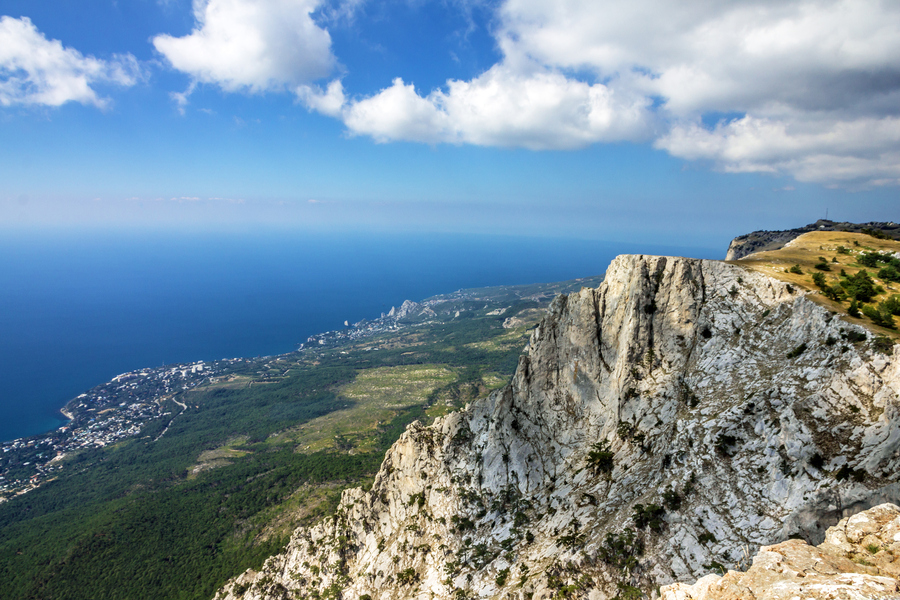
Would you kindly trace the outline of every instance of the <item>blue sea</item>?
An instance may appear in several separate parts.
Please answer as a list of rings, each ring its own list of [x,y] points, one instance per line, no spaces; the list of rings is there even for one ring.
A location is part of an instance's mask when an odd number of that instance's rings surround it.
[[[169,363],[236,357],[272,355],[292,351],[311,334],[340,328],[344,322],[376,317],[406,299],[417,300],[467,287],[559,281],[603,273],[614,256],[623,253],[668,254],[721,259],[725,249],[666,247],[565,239],[467,235],[352,235],[269,232],[257,234],[231,234],[58,232],[5,234],[0,241],[0,441],[45,432],[63,423],[59,409],[75,396],[126,371]]]

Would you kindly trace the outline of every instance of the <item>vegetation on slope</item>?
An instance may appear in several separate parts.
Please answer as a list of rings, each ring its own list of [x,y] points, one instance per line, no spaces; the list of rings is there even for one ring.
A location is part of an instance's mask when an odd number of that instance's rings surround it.
[[[377,471],[386,450],[414,419],[429,420],[503,385],[513,371],[530,326],[537,320],[533,310],[546,303],[494,291],[494,298],[453,305],[453,316],[342,344],[241,363],[225,380],[181,392],[174,399],[189,406],[164,433],[165,421],[151,421],[140,434],[110,447],[87,450],[69,458],[60,476],[35,490],[0,504],[0,597],[53,599],[208,598],[229,578],[249,568],[258,568],[264,559],[281,549],[296,526],[314,521],[333,510],[343,488],[364,483]],[[503,328],[505,318],[523,313],[532,317],[512,328]]]
[[[829,231],[805,233],[778,250],[756,253],[735,262],[811,291],[818,292],[811,298],[836,312],[845,313],[848,320],[865,326],[887,339],[898,339],[896,316],[900,314],[900,242],[881,236],[858,233]]]

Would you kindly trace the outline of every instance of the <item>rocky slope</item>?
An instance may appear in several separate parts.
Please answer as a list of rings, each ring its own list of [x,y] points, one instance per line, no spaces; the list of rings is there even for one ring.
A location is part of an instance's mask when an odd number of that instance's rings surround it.
[[[883,504],[841,520],[839,524],[827,530],[824,542],[817,547],[808,545],[805,541],[793,539],[771,546],[763,547],[753,560],[753,566],[744,573],[731,571],[723,577],[713,574],[704,577],[693,585],[675,583],[662,589],[661,600],[784,600],[803,598],[861,600],[894,599],[900,596],[900,508],[892,504]]]
[[[675,581],[692,581],[711,572],[746,566],[759,547],[799,536],[816,543],[842,517],[886,501],[900,501],[898,478],[900,439],[900,346],[879,354],[864,329],[846,323],[783,282],[721,262],[649,256],[621,256],[612,263],[601,286],[558,298],[534,333],[509,386],[427,427],[414,423],[388,453],[371,490],[348,490],[335,516],[313,528],[297,530],[283,553],[267,560],[261,571],[244,573],[218,592],[217,598],[402,598],[547,597],[639,598]]]
[[[762,230],[739,236],[733,239],[729,246],[725,260],[738,260],[756,252],[775,250],[781,248],[790,241],[805,233],[816,231],[843,231],[864,233],[868,231],[880,232],[889,238],[898,239],[900,235],[900,224],[889,222],[872,222],[859,224],[844,222],[835,222],[823,219],[799,228],[780,231],[770,231]]]

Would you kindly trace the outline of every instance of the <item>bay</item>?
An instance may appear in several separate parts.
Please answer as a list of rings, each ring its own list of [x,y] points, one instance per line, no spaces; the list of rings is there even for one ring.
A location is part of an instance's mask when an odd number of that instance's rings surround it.
[[[655,246],[575,239],[446,234],[411,235],[335,234],[275,231],[248,233],[46,231],[6,233],[0,241],[0,441],[38,434],[63,424],[59,409],[71,398],[126,371],[176,362],[279,354],[296,349],[309,335],[341,328],[344,323],[377,317],[407,299],[418,300],[463,288],[558,281],[602,274],[614,256],[625,253],[680,255],[721,259],[722,249]]]

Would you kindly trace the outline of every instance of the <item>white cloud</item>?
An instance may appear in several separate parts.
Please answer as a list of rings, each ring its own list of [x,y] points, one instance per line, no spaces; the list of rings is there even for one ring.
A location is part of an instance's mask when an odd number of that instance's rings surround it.
[[[0,19],[0,104],[7,106],[16,104],[58,106],[71,101],[89,104],[102,108],[108,105],[109,100],[99,96],[94,88],[96,84],[108,83],[130,87],[137,81],[140,71],[137,61],[132,55],[118,55],[108,61],[84,55],[74,49],[64,47],[59,40],[48,40],[35,26],[28,17],[16,18],[3,15]]]
[[[295,93],[300,101],[301,101],[309,108],[332,117],[336,117],[340,116],[342,108],[346,101],[341,80],[335,80],[329,83],[329,84],[324,92],[316,86],[305,85],[299,86],[295,89]]]
[[[376,142],[405,141],[545,149],[570,149],[603,142],[655,140],[655,146],[687,160],[705,160],[725,171],[785,173],[807,182],[885,185],[896,180],[900,138],[900,3],[883,0],[594,0],[506,0],[497,6],[492,31],[503,59],[469,81],[449,80],[438,89],[417,90],[414,83],[396,77],[388,88],[363,96],[349,96],[338,79],[323,89],[315,83],[335,71],[329,33],[310,16],[318,9],[319,23],[333,24],[353,16],[363,0],[194,0],[195,30],[186,37],[157,36],[153,43],[174,67],[191,75],[194,82],[213,83],[228,91],[292,91],[307,108],[342,119],[351,134],[371,136]],[[456,0],[461,11],[480,0]],[[192,88],[174,98],[183,107]]]
[[[896,124],[900,108],[900,3],[877,0],[687,0],[675,3],[665,0],[556,0],[507,0],[497,10],[496,40],[503,54],[502,61],[471,81],[448,81],[443,88],[416,94],[413,84],[400,81],[369,97],[347,100],[342,93],[314,98],[299,97],[312,108],[333,115],[340,114],[352,134],[370,135],[377,141],[405,140],[551,149],[577,148],[593,143],[627,139],[640,141],[656,131],[656,146],[685,159],[706,159],[722,170],[787,173],[801,180],[830,183],[869,181],[874,185],[896,180],[900,137]]]
[[[523,147],[531,149],[571,149],[597,142],[647,138],[650,128],[649,99],[617,92],[601,84],[589,84],[567,78],[554,70],[538,69],[528,73],[518,73],[504,65],[497,65],[472,81],[449,81],[446,91],[436,90],[425,97],[418,94],[412,85],[396,78],[391,86],[368,98],[347,102],[341,89],[329,86],[329,94],[299,96],[309,107],[327,114],[340,114],[351,133],[370,136],[380,143],[400,140],[430,143],[464,143],[486,146]]]
[[[321,0],[194,0],[194,15],[197,25],[191,34],[178,38],[168,35],[158,35],[153,40],[154,46],[175,68],[190,75],[195,82],[215,84],[227,91],[248,90],[254,92],[291,89],[328,75],[337,63],[331,51],[331,40],[328,32],[316,25],[310,14],[319,6]]]
[[[719,124],[711,130],[697,125],[676,125],[668,134],[657,141],[657,145],[675,156],[693,160],[704,159],[713,161],[723,170],[731,172],[787,172],[800,181],[825,182],[850,182],[870,180],[872,184],[884,185],[888,181],[900,182],[900,118],[894,116],[864,117],[851,120],[839,120],[796,115],[789,119],[776,120],[749,116]]]

